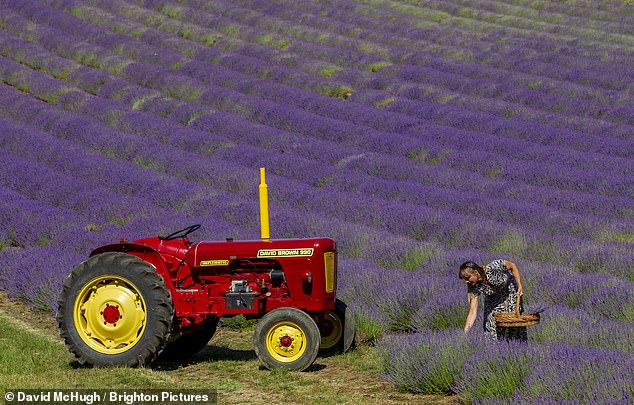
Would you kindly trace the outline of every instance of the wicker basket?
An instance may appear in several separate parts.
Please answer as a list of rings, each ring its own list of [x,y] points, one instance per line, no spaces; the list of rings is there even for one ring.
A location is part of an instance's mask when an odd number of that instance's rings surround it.
[[[532,314],[519,314],[520,306],[520,297],[518,294],[517,298],[516,307],[516,312],[503,312],[495,313],[494,317],[497,326],[506,327],[522,327],[535,325],[539,323],[540,319],[540,313]]]

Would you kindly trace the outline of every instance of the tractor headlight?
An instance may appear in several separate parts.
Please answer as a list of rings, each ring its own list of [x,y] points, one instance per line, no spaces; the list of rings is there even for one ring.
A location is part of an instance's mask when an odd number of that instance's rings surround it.
[[[336,280],[335,261],[335,252],[327,252],[324,254],[325,272],[325,278],[326,292],[331,293],[335,291]]]

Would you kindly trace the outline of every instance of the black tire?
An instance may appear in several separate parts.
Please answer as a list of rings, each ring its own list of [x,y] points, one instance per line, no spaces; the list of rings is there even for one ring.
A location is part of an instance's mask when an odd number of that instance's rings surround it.
[[[314,320],[307,313],[295,308],[285,307],[276,309],[266,314],[257,324],[254,335],[255,352],[264,367],[270,369],[282,367],[294,370],[303,371],[312,365],[319,352],[320,340],[319,330]]]
[[[141,367],[156,360],[167,343],[171,329],[174,310],[170,292],[166,287],[163,279],[150,264],[135,256],[118,252],[107,252],[92,257],[78,265],[65,280],[59,297],[57,319],[61,336],[69,350],[74,354],[80,364],[87,364],[99,367],[116,366]]]
[[[160,356],[160,360],[175,361],[185,360],[189,358],[204,349],[215,334],[218,323],[218,318],[213,318],[215,319],[206,322],[201,328],[191,332],[183,334],[168,343],[165,349]]]
[[[332,341],[325,345],[323,343],[319,350],[322,355],[327,355],[347,352],[354,347],[356,332],[356,323],[353,311],[341,300],[336,299],[334,310],[329,314],[321,315],[317,323],[320,328],[320,332],[322,336],[322,343],[329,340],[326,334],[333,333],[333,330],[338,329],[340,334],[338,341],[333,346]],[[330,316],[335,316],[342,326],[328,325]]]

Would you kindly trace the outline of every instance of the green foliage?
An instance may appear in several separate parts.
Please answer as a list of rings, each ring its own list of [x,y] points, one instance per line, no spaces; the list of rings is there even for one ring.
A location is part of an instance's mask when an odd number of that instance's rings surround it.
[[[528,88],[535,90],[536,89],[542,85],[544,83],[541,81],[536,81],[528,84]]]
[[[396,101],[396,98],[392,97],[388,97],[374,103],[374,107],[378,108],[382,108],[387,106],[391,104]]]
[[[382,61],[378,61],[380,62],[375,62],[368,65],[363,68],[366,70],[372,72],[377,72],[386,67],[392,66],[392,62]]]
[[[366,317],[361,314],[355,314],[356,318],[357,330],[357,334],[361,340],[369,341],[373,342],[385,333],[384,329],[379,322],[370,319]]]
[[[134,218],[134,214],[128,214],[128,215],[116,217],[111,218],[109,221],[110,224],[115,225],[123,226],[128,221]]]
[[[509,119],[513,118],[515,115],[519,114],[520,111],[517,109],[509,109],[504,112],[503,117]]]
[[[343,67],[337,65],[329,64],[319,69],[318,72],[322,77],[326,78],[330,78],[334,73],[338,71],[343,70]]]
[[[287,49],[290,43],[290,40],[283,38],[278,35],[274,34],[268,34],[257,38],[256,42],[263,45],[280,50],[284,50]]]
[[[165,4],[161,9],[161,13],[171,18],[178,18],[180,17],[183,10],[183,8],[178,6],[167,4]]]
[[[410,271],[414,271],[418,270],[419,266],[425,263],[431,258],[435,256],[440,252],[436,245],[431,243],[427,243],[419,246],[405,253],[405,255],[396,263],[396,267],[402,268],[402,269]]]
[[[139,111],[143,109],[143,104],[147,101],[151,99],[155,98],[155,96],[146,96],[135,99],[134,101],[133,101],[131,106],[133,110],[139,110]]]
[[[342,99],[348,99],[354,92],[354,91],[351,87],[338,85],[334,87],[327,90],[324,94],[325,95],[329,97],[337,98]]]
[[[326,176],[317,180],[315,184],[315,187],[319,188],[323,188],[328,186],[332,181],[333,180],[333,176]]]
[[[509,229],[501,236],[499,238],[491,248],[491,252],[506,254],[515,257],[522,257],[525,253],[527,249],[527,243],[523,234],[518,231]]]
[[[406,155],[408,159],[422,163],[437,165],[441,163],[445,157],[453,153],[453,150],[449,149],[445,149],[441,150],[435,154],[430,153],[425,146],[419,146],[421,147],[410,150]]]
[[[194,121],[198,118],[202,116],[214,112],[210,110],[202,110],[195,113],[191,114],[186,124],[188,127]]]
[[[244,315],[239,315],[232,317],[228,318],[224,317],[220,319],[220,326],[238,330],[252,330],[257,322],[257,319],[246,319]]]

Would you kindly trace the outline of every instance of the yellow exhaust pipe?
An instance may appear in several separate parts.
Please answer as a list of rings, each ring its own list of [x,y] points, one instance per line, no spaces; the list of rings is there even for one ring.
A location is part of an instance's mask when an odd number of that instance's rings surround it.
[[[266,183],[265,176],[265,168],[260,168],[260,180],[259,191],[260,213],[261,235],[262,241],[270,241],[269,215],[268,200],[268,187]]]

